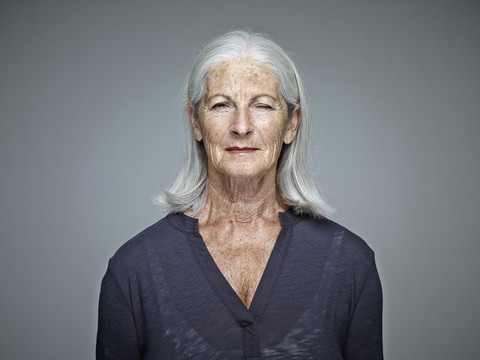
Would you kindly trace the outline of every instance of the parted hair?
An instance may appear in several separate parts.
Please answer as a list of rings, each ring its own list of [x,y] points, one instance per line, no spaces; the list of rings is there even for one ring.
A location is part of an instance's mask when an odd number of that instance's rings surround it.
[[[171,212],[181,212],[189,209],[193,216],[199,213],[206,201],[208,185],[207,158],[203,143],[195,140],[188,113],[188,105],[193,104],[194,116],[198,116],[199,107],[206,90],[206,81],[209,71],[221,62],[232,59],[253,59],[264,63],[272,69],[278,80],[279,90],[287,105],[288,119],[292,116],[294,108],[299,104],[301,113],[301,120],[295,139],[289,144],[283,144],[277,166],[276,181],[277,189],[285,204],[290,206],[296,214],[309,214],[315,217],[322,217],[331,213],[332,209],[321,196],[315,184],[310,170],[309,147],[309,117],[308,106],[303,85],[293,61],[281,47],[264,35],[247,31],[234,30],[218,37],[206,44],[195,59],[188,76],[184,91],[184,116],[186,123],[184,161],[172,186],[156,198],[157,203],[165,207]]]

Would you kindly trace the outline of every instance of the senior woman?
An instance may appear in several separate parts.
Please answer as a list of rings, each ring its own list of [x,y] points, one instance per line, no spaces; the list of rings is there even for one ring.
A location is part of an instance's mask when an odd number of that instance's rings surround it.
[[[357,236],[325,217],[330,210],[315,188],[307,163],[308,114],[303,87],[293,62],[277,44],[261,35],[234,30],[212,41],[201,51],[193,65],[187,82],[185,105],[188,122],[186,159],[175,183],[159,200],[170,209],[170,214],[123,245],[110,260],[101,288],[97,350],[97,359],[366,359],[382,359],[382,293],[372,250]]]

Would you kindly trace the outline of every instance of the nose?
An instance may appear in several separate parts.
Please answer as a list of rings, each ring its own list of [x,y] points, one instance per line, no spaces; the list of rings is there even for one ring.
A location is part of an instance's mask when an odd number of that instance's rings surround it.
[[[253,133],[253,128],[250,116],[248,109],[238,109],[235,113],[231,126],[231,133],[236,136],[247,136]]]

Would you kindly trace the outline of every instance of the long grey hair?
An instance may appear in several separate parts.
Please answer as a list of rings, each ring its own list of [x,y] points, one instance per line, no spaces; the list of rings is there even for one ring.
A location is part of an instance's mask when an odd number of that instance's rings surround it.
[[[316,217],[326,216],[332,212],[331,208],[321,197],[316,187],[309,169],[309,114],[303,85],[293,62],[283,49],[271,40],[260,34],[237,30],[229,32],[209,42],[201,51],[194,62],[186,82],[184,98],[186,126],[186,148],[184,162],[173,185],[157,198],[157,203],[164,206],[171,212],[181,212],[190,209],[192,217],[199,213],[206,201],[208,185],[207,159],[203,143],[195,140],[188,116],[188,103],[193,104],[194,115],[197,116],[200,103],[205,94],[206,79],[209,71],[223,60],[249,58],[266,63],[278,77],[279,89],[287,105],[288,118],[292,116],[294,108],[299,104],[301,111],[301,121],[295,138],[291,144],[283,146],[277,166],[276,183],[277,189],[285,204],[291,207],[296,213],[312,215]]]

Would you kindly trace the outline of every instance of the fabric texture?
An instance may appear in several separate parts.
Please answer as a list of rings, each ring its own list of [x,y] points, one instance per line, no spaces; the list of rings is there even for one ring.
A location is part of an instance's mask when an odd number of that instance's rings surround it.
[[[197,220],[180,213],[171,214],[145,230],[123,245],[110,260],[101,287],[96,355],[98,359],[222,359],[283,359],[372,360],[383,359],[382,342],[382,291],[372,251],[363,240],[343,227],[327,219],[315,220],[309,217],[296,216],[291,210],[280,213],[282,228],[249,309],[246,308],[219,270],[200,236]]]

